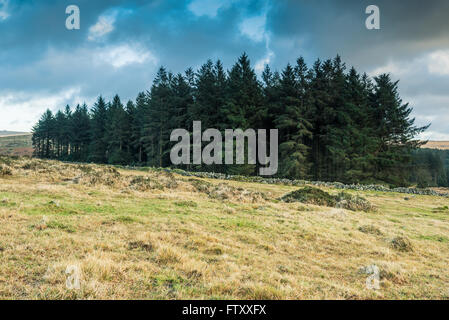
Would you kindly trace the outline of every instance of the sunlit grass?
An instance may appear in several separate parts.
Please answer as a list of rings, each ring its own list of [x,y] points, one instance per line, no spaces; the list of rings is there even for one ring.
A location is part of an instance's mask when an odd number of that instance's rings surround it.
[[[130,171],[119,168],[119,175],[107,170],[105,166],[65,164],[53,161],[19,159],[8,162],[13,175],[0,178],[0,298],[37,299],[121,299],[410,299],[449,299],[449,276],[447,269],[449,262],[449,212],[445,208],[449,202],[446,197],[416,196],[404,201],[404,194],[368,192],[350,192],[367,198],[376,208],[374,212],[362,212],[297,203],[286,203],[276,200],[296,187],[229,181],[208,180],[215,185],[223,183],[249,191],[265,193],[267,200],[261,200],[256,193],[231,194],[226,200],[213,198],[196,190],[188,178],[154,171]],[[365,288],[366,275],[359,272],[360,267],[376,264],[381,272],[381,289],[375,291]],[[66,268],[71,265],[79,266],[81,273],[81,290],[69,290],[66,286]],[[141,191],[131,184],[134,176],[147,176],[165,186]],[[391,240],[403,236],[411,242],[414,250],[405,252],[393,249]],[[334,194],[340,191],[324,188]]]

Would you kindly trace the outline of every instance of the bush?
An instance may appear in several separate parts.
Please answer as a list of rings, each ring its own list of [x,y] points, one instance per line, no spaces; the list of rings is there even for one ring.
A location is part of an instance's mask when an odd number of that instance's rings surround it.
[[[384,234],[376,227],[371,225],[365,225],[358,228],[359,231],[368,234],[379,235],[379,236]]]
[[[355,196],[345,192],[341,192],[336,196],[337,206],[337,207],[346,209],[354,211],[364,211],[366,212],[374,210],[372,205],[369,201],[362,197],[355,195]]]
[[[0,176],[12,176],[12,169],[9,167],[5,165],[1,165],[0,168]]]
[[[140,191],[146,191],[155,189],[159,190],[163,190],[164,188],[159,182],[159,181],[151,179],[150,177],[136,176],[130,181],[129,186],[133,189]]]
[[[296,190],[285,195],[281,199],[282,201],[290,203],[293,202],[299,202],[323,206],[334,207],[346,209],[354,211],[370,211],[374,209],[370,202],[364,198],[359,196],[355,196],[345,192],[341,192],[335,196],[328,193],[318,188],[314,187],[307,186],[298,190]]]
[[[192,185],[198,192],[207,193],[208,193],[210,189],[213,185],[209,182],[197,179],[192,179],[189,179],[189,181]]]
[[[225,183],[222,183],[215,185],[207,181],[192,178],[188,180],[194,188],[199,192],[207,194],[210,198],[214,199],[221,200],[249,201],[255,203],[263,200],[267,200],[267,196],[261,192],[256,192],[244,189],[245,188],[237,188],[232,186]]]
[[[394,238],[391,242],[391,247],[396,250],[404,252],[408,252],[413,251],[413,247],[409,239],[408,238],[399,236],[399,237]]]
[[[285,195],[281,198],[282,201],[290,203],[293,202],[300,202],[304,203],[324,206],[335,207],[336,205],[336,201],[335,197],[324,191],[318,188],[308,186],[303,188],[289,193]]]

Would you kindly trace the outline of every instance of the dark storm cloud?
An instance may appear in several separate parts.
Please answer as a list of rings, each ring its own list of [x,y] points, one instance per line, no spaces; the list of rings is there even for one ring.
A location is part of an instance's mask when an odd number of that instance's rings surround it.
[[[304,39],[303,45],[300,49],[307,51],[311,50],[318,55],[324,57],[332,57],[338,52],[353,64],[369,68],[386,62],[391,59],[412,57],[428,51],[433,48],[449,46],[449,1],[443,0],[431,0],[427,1],[413,0],[402,1],[382,0],[354,0],[336,1],[324,0],[314,1],[300,0],[290,1],[274,1],[269,20],[269,28],[276,36],[277,41],[281,43],[287,41],[294,42],[300,39]],[[368,15],[364,13],[367,6],[374,4],[380,8],[381,30],[366,30],[365,21]],[[284,56],[294,59],[297,52],[285,52]]]
[[[449,80],[449,1],[443,0],[420,1],[416,0],[401,1],[383,0],[372,1],[358,0],[332,1],[327,0],[313,1],[300,0],[292,1],[273,1],[268,21],[268,28],[273,34],[272,47],[276,54],[276,64],[282,65],[286,61],[294,62],[299,55],[304,55],[309,64],[318,57],[324,59],[340,54],[348,66],[356,66],[360,71],[375,74],[382,72],[389,72],[394,79],[400,79],[400,92],[406,102],[410,102],[417,123],[421,125],[432,123],[428,138],[439,139],[449,139],[449,94],[448,90]],[[365,12],[366,7],[373,4],[380,8],[381,30],[366,30],[365,21],[368,16]],[[433,57],[434,52],[440,52],[437,58]]]
[[[63,85],[88,83],[90,79],[95,79],[92,83],[102,83],[96,80],[118,71],[117,76],[123,78],[122,70],[109,71],[90,66],[90,54],[94,55],[96,50],[117,44],[130,43],[137,43],[151,50],[158,58],[158,62],[177,72],[181,72],[190,66],[196,67],[208,58],[221,58],[229,64],[245,50],[255,59],[263,54],[264,44],[250,42],[239,35],[238,24],[245,14],[251,15],[252,10],[261,9],[257,1],[247,1],[247,7],[237,6],[230,6],[215,18],[204,16],[195,16],[187,7],[188,2],[178,1],[64,1],[48,0],[46,1],[20,1],[10,2],[10,17],[4,23],[0,23],[0,46],[2,50],[0,54],[0,67],[8,77],[0,77],[0,87],[39,89],[37,87],[58,89],[57,83]],[[114,24],[114,31],[105,36],[105,41],[87,41],[90,27],[96,23],[99,17],[109,12],[118,11]],[[68,31],[65,27],[65,7],[75,2],[81,9],[81,31]],[[54,57],[48,57],[50,52],[54,51]],[[142,76],[137,75],[137,80],[142,80]],[[143,83],[137,87],[143,90]],[[132,87],[135,83],[124,84]],[[99,86],[97,92],[103,92]],[[120,12],[131,12],[124,15]],[[146,88],[151,84],[145,83]]]

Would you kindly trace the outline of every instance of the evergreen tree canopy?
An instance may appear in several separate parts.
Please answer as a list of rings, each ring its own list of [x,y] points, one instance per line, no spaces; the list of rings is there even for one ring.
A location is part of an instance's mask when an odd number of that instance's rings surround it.
[[[72,109],[68,106],[54,114],[48,109],[33,128],[34,155],[38,157],[101,163],[143,165],[162,167],[172,166],[169,155],[173,143],[169,141],[172,130],[182,128],[192,132],[192,121],[201,121],[203,130],[209,128],[224,129],[279,129],[279,164],[278,177],[300,178],[351,183],[385,183],[397,185],[412,183],[423,185],[449,185],[449,157],[445,154],[420,150],[421,142],[414,139],[429,126],[417,127],[410,115],[413,109],[401,100],[397,84],[387,73],[371,78],[353,68],[347,69],[339,56],[324,61],[318,60],[309,68],[302,57],[279,72],[266,65],[259,81],[247,55],[242,54],[228,72],[219,61],[208,60],[196,72],[190,67],[182,74],[174,75],[163,67],[159,69],[150,90],[139,93],[135,101],[130,101],[124,106],[117,94],[110,103],[100,96],[90,110],[84,105]],[[257,165],[250,164],[240,165],[180,165],[184,169],[251,175],[258,173]]]

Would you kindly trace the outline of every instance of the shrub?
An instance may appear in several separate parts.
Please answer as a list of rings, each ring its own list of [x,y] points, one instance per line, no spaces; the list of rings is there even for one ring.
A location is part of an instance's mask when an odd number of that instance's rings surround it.
[[[150,177],[136,176],[130,181],[129,186],[134,189],[141,191],[154,190],[152,189],[163,190],[164,188],[159,182],[159,181],[151,179]]]
[[[370,225],[366,225],[358,228],[359,231],[364,233],[376,235],[383,235],[383,234],[377,227]]]
[[[324,191],[318,188],[308,186],[303,188],[296,190],[285,195],[281,199],[282,201],[290,203],[293,202],[300,202],[304,203],[324,206],[335,207],[336,205],[336,201],[335,197]]]
[[[298,190],[296,190],[285,195],[281,199],[282,201],[290,203],[293,202],[299,202],[323,206],[334,207],[342,208],[354,211],[368,211],[373,210],[373,207],[369,201],[364,198],[359,196],[355,196],[345,192],[341,192],[335,196],[328,193],[318,188],[314,187],[307,186]]]
[[[215,185],[209,182],[197,179],[189,179],[189,181],[195,189],[199,192],[207,194],[210,198],[220,200],[220,201],[229,200],[241,201],[258,202],[263,200],[267,200],[267,196],[261,192],[256,192],[232,186],[226,183],[222,183]]]
[[[408,252],[413,251],[413,247],[409,239],[405,237],[399,236],[392,239],[391,243],[391,247],[396,250],[404,252]]]
[[[12,169],[8,166],[4,165],[0,165],[0,176],[11,176],[12,174]]]
[[[355,196],[345,192],[341,192],[336,196],[337,206],[337,207],[346,209],[354,211],[364,211],[366,212],[374,210],[372,205],[369,201],[362,197],[355,195]]]
[[[197,179],[192,179],[189,179],[189,181],[195,189],[199,192],[208,193],[210,188],[213,186],[210,182],[205,181]]]

